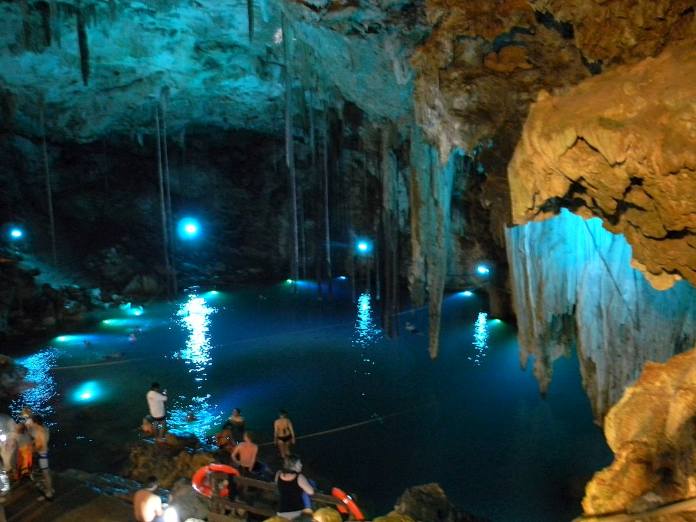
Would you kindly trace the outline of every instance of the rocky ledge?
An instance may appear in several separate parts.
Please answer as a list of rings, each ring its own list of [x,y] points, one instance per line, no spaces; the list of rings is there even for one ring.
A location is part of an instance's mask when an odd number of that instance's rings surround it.
[[[674,357],[664,364],[648,363],[635,385],[628,388],[623,397],[610,411],[605,420],[604,429],[607,441],[615,456],[614,462],[607,468],[597,473],[587,487],[582,506],[587,517],[600,517],[608,514],[645,512],[666,505],[696,497],[696,349]],[[669,521],[694,520],[693,518],[684,518],[684,512],[648,519]]]

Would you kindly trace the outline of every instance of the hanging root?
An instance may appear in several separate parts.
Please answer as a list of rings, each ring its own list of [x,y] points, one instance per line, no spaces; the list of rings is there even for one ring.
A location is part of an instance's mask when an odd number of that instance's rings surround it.
[[[76,13],[76,17],[77,35],[79,47],[81,72],[84,85],[87,87],[90,73],[89,60],[89,48],[84,15],[82,10],[78,9]]]

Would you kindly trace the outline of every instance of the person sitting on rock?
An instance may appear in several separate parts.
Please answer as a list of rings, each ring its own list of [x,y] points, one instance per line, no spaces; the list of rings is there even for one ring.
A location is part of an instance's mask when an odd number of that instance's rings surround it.
[[[137,522],[163,522],[163,518],[164,512],[161,498],[155,492],[159,486],[157,478],[151,475],[147,480],[143,489],[139,490],[134,494],[133,503],[134,517]]]

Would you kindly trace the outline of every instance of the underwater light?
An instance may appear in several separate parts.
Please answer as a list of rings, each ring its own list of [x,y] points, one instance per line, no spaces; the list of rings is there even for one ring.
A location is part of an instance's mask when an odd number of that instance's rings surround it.
[[[474,293],[473,292],[469,290],[466,290],[460,293],[460,294],[465,297],[470,297],[474,295]]]
[[[288,279],[285,280],[286,285],[287,284],[291,284],[293,283],[293,279],[288,278]]]
[[[198,220],[194,218],[190,217],[185,217],[178,222],[177,231],[180,238],[186,240],[191,240],[196,238],[200,235],[201,231],[201,226]]]
[[[487,265],[483,264],[479,264],[476,268],[477,273],[481,275],[487,275],[490,273],[490,269]]]
[[[343,281],[344,280],[348,279],[347,278],[346,276],[342,275],[337,277],[339,278],[338,279]]]
[[[15,227],[14,227],[9,231],[9,235],[12,240],[16,240],[21,239],[24,235],[24,233],[22,229]]]
[[[60,335],[62,336],[59,336],[55,339],[59,342],[67,342],[70,338],[69,336],[65,335]]]
[[[86,402],[91,401],[97,398],[100,394],[99,386],[96,381],[88,381],[76,388],[72,395],[74,399],[78,402]]]

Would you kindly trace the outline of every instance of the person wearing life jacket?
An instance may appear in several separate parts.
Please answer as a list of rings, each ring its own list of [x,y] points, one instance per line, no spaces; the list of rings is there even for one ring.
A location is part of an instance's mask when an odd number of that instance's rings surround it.
[[[310,495],[314,495],[314,489],[305,476],[301,473],[302,469],[302,464],[298,456],[293,455],[289,455],[285,460],[283,468],[276,473],[275,480],[279,494],[279,498],[278,515],[289,520],[292,520],[300,516],[305,509],[304,494]]]

